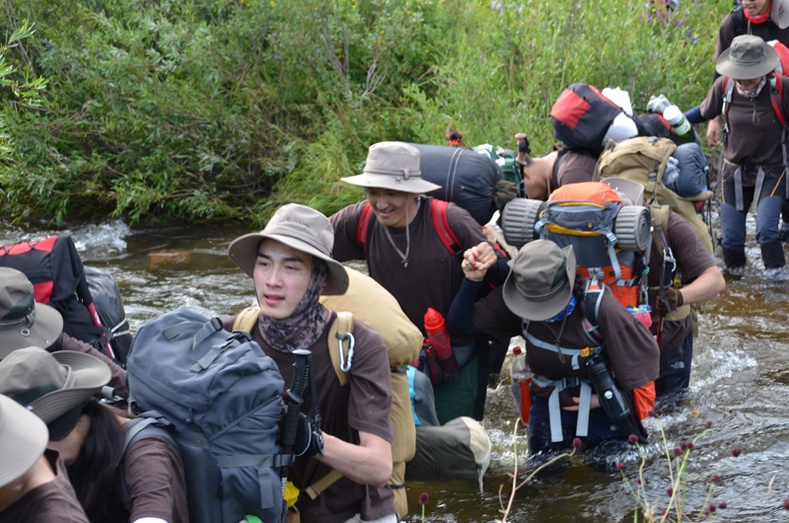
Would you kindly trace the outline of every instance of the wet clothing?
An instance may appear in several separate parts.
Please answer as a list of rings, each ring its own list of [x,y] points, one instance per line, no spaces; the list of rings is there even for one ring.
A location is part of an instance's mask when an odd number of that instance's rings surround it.
[[[67,523],[88,523],[88,519],[81,506],[70,482],[62,459],[57,451],[47,448],[44,455],[52,471],[56,474],[56,478],[31,490],[0,513],[0,523],[50,522]]]
[[[583,325],[585,317],[585,305],[581,299],[564,323],[531,322],[527,325],[506,307],[500,287],[472,306],[472,301],[479,284],[465,279],[448,318],[448,329],[467,335],[478,329],[496,339],[507,339],[523,333],[525,328],[530,335],[543,342],[568,348],[579,349],[592,345]],[[619,385],[625,392],[647,385],[658,377],[659,367],[659,351],[651,335],[644,326],[615,299],[610,291],[606,291],[600,304],[598,330],[604,341],[605,351]],[[552,380],[575,377],[585,378],[584,358],[579,358],[580,365],[578,369],[573,368],[573,357],[565,355],[561,357],[558,353],[536,346],[526,338],[527,363],[534,374]],[[547,424],[529,423],[530,441],[551,441],[550,430]],[[535,396],[546,400],[552,391],[551,387],[532,387],[532,409],[538,417],[542,403],[533,401]],[[562,423],[575,423],[576,416],[563,416]],[[616,430],[607,435],[614,438],[627,438]],[[597,443],[594,437],[584,442],[590,446]],[[562,428],[575,433],[575,426],[569,425]],[[535,431],[549,430],[547,434],[537,436]],[[590,419],[590,430],[594,430],[594,419]],[[576,391],[571,388],[567,395],[577,395]],[[603,432],[590,432],[591,436]],[[545,450],[533,447],[532,451]]]
[[[329,328],[310,348],[323,431],[347,442],[359,444],[359,432],[367,432],[392,442],[393,430],[390,419],[391,397],[391,382],[389,361],[385,345],[380,336],[364,324],[355,320],[353,328],[355,348],[350,375],[349,386],[341,386],[331,363],[327,338]],[[373,520],[395,513],[392,490],[388,486],[381,488],[356,483],[343,476],[313,502],[300,511],[302,523],[341,523],[359,513],[363,520]],[[331,468],[311,458],[298,458],[287,477],[300,489],[306,488],[330,472]],[[284,394],[292,386],[295,356],[265,344],[257,325],[252,334],[254,339],[277,364],[285,382]],[[235,317],[223,318],[224,329],[232,330]],[[306,394],[304,410],[312,412],[310,395]],[[337,314],[332,312],[329,326],[334,322]]]
[[[179,451],[170,443],[158,436],[138,439],[127,448],[124,460],[124,479],[129,498],[130,513],[128,521],[132,523],[142,518],[160,518],[170,523],[189,523],[188,503],[183,465]]]
[[[357,243],[357,226],[365,202],[346,207],[330,218],[335,229],[333,257],[340,261],[366,259],[370,276],[394,296],[407,316],[424,334],[424,314],[430,306],[445,317],[464,277],[460,264],[460,253],[454,257],[440,240],[433,224],[431,204],[432,197],[421,197],[416,217],[409,224],[410,247],[408,265],[404,265],[399,254],[391,244],[382,225],[376,220],[368,237],[367,254]],[[436,411],[442,424],[459,415],[472,416],[481,420],[481,408],[475,406],[478,395],[484,397],[486,380],[479,380],[479,374],[487,375],[487,368],[480,368],[479,363],[468,363],[477,358],[475,351],[462,361],[461,378],[455,382],[435,385]],[[480,226],[468,212],[451,202],[447,208],[447,222],[464,250],[487,240]],[[504,255],[497,251],[499,262],[490,269],[486,280],[496,285],[502,283],[509,271]],[[387,228],[388,232],[401,252],[407,252],[406,228]],[[474,337],[452,337],[453,348],[477,343],[480,346],[487,346],[485,340],[478,340]]]

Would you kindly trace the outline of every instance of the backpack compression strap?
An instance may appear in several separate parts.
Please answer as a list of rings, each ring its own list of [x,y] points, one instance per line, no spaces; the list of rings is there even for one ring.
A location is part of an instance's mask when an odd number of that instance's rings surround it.
[[[355,346],[355,340],[353,336],[353,316],[351,312],[345,311],[336,312],[337,317],[330,327],[328,335],[328,344],[331,361],[339,382],[343,386],[347,385],[349,380],[347,374],[351,369]],[[336,342],[336,346],[332,345]]]

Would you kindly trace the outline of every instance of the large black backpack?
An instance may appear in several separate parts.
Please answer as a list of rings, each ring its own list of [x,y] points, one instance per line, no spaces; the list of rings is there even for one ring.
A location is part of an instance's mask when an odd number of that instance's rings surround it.
[[[276,364],[247,333],[225,331],[218,318],[209,319],[183,307],[143,324],[135,335],[127,367],[127,381],[132,405],[143,411],[143,416],[155,418],[170,429],[183,459],[192,523],[237,523],[250,514],[267,523],[280,523],[286,514],[281,473],[292,462],[292,456],[282,454],[277,435],[279,422],[284,410],[282,395],[284,383]]]

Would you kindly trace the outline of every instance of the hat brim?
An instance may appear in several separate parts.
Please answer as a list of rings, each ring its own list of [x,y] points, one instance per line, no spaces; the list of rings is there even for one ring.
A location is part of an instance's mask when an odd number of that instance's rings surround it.
[[[771,20],[782,30],[789,27],[789,2],[786,0],[772,0],[770,15]]]
[[[26,408],[6,396],[0,395],[0,409],[2,413],[0,420],[0,446],[2,450],[0,454],[0,487],[8,484],[30,470],[43,453],[48,442],[48,430],[43,421],[34,416],[30,415]]]
[[[13,326],[0,331],[0,359],[4,358],[14,351],[25,347],[34,346],[45,348],[53,346],[63,331],[63,319],[60,313],[51,306],[36,302],[35,307],[35,322],[30,326],[23,324]]]
[[[348,274],[343,265],[339,262],[321,252],[311,245],[295,238],[288,236],[258,232],[244,235],[234,240],[229,246],[228,255],[248,276],[252,277],[258,254],[258,246],[263,239],[271,239],[279,242],[298,251],[303,252],[326,262],[328,269],[328,278],[326,287],[322,294],[331,295],[340,295],[346,293],[348,286]]]
[[[533,321],[543,321],[551,318],[561,312],[567,305],[571,297],[576,275],[576,259],[571,246],[566,246],[562,251],[566,260],[565,272],[568,279],[561,290],[547,298],[526,296],[520,292],[516,284],[514,272],[510,271],[502,287],[502,294],[505,304],[511,312],[526,320]]]
[[[46,423],[51,422],[90,399],[103,387],[108,384],[111,378],[111,372],[107,364],[95,357],[84,353],[73,351],[56,351],[50,354],[62,365],[71,367],[74,387],[56,390],[40,397],[29,403],[28,408]]]
[[[421,178],[409,178],[380,174],[363,173],[358,175],[340,178],[342,181],[351,185],[367,188],[376,188],[416,194],[424,194],[441,189],[441,186],[425,180]]]
[[[765,61],[757,64],[745,66],[732,63],[729,59],[731,52],[731,47],[725,50],[720,56],[716,64],[716,70],[720,75],[732,78],[736,80],[745,80],[758,78],[766,75],[774,70],[780,62],[780,58],[778,52],[769,45],[764,44],[765,57]]]

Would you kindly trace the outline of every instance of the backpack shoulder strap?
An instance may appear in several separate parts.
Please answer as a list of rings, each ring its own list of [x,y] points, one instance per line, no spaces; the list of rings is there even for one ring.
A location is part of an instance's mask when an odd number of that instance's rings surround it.
[[[355,341],[353,335],[353,316],[351,312],[345,311],[339,311],[335,320],[329,328],[328,337],[328,346],[331,363],[339,382],[343,386],[348,384],[348,376],[352,363]]]
[[[782,103],[783,97],[783,84],[781,78],[774,73],[770,75],[769,83],[771,104],[778,120],[782,127],[787,126],[787,121],[783,113],[783,107]]]
[[[431,216],[434,227],[442,243],[449,252],[454,255],[461,251],[463,247],[450,227],[447,216],[447,210],[449,203],[445,201],[434,198],[431,201]]]
[[[599,311],[603,298],[605,287],[597,283],[588,282],[584,294],[584,309],[585,319],[584,326],[586,335],[594,342],[601,344],[603,340],[601,335],[598,329],[599,325]]]
[[[742,6],[740,4],[731,11],[731,17],[733,24],[736,36],[746,34],[747,30],[747,25]]]
[[[249,307],[248,307],[241,311],[236,318],[233,324],[232,331],[239,331],[248,333],[252,333],[257,322],[260,312],[259,306],[254,305]]]
[[[358,246],[362,247],[365,253],[367,253],[369,241],[372,231],[371,225],[375,222],[376,218],[371,206],[367,201],[362,208],[357,225],[356,234],[356,242]]]

